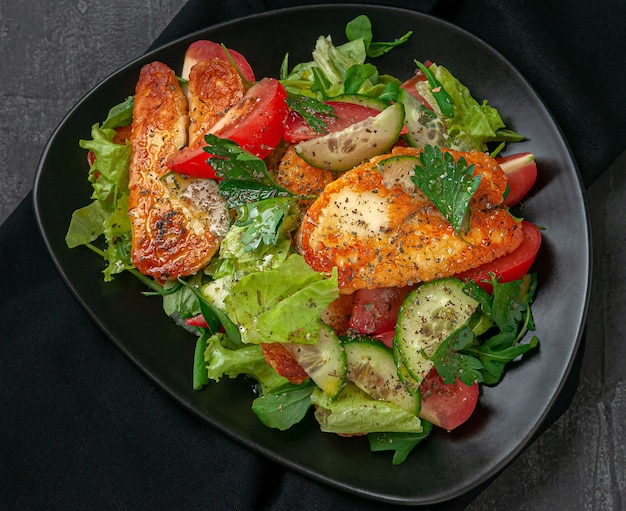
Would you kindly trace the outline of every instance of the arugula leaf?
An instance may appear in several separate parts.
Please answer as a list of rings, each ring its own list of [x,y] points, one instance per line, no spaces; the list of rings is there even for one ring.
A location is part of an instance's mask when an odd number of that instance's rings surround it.
[[[412,450],[421,442],[428,437],[433,427],[432,423],[422,419],[421,422],[423,427],[423,431],[419,433],[401,432],[389,433],[391,432],[379,433],[372,433],[368,434],[368,438],[370,446],[370,451],[375,452],[388,451],[390,450],[394,452],[392,460],[392,465],[399,465],[404,462]]]
[[[431,358],[439,375],[445,383],[453,384],[457,378],[467,385],[483,381],[483,376],[481,372],[483,365],[480,360],[470,355],[463,353],[463,349],[476,343],[476,339],[475,335],[469,327],[465,326],[455,331],[441,343]]]
[[[194,354],[194,360],[192,376],[193,389],[197,391],[209,383],[209,378],[204,358],[204,354],[207,348],[209,334],[205,329],[197,339]]]
[[[390,51],[394,48],[406,42],[412,34],[411,30],[398,39],[388,42],[374,42],[371,22],[366,15],[359,15],[347,24],[345,32],[348,40],[352,41],[362,39],[365,45],[367,56],[371,58],[378,57]]]
[[[310,397],[316,386],[310,382],[299,385],[290,384],[273,392],[262,395],[254,400],[252,406],[253,411],[266,426],[284,431],[302,420],[311,406],[312,402]]]
[[[416,60],[414,62],[426,77],[430,86],[431,92],[437,103],[443,115],[449,118],[454,118],[455,115],[454,110],[454,101],[450,95],[431,71],[424,65]]]
[[[368,63],[363,64],[356,64],[347,69],[344,75],[344,92],[347,94],[357,94],[362,87],[367,82],[374,83],[378,83],[378,71],[376,67]]]
[[[214,306],[211,302],[207,300],[200,289],[193,284],[189,283],[182,279],[179,279],[179,282],[193,293],[198,300],[201,313],[209,326],[210,333],[216,333],[221,325],[224,329],[230,340],[236,343],[240,343],[241,337],[238,328],[223,311]]]
[[[453,156],[448,152],[442,153],[440,148],[427,145],[420,155],[421,166],[416,164],[415,175],[410,178],[435,205],[451,224],[459,236],[462,230],[466,233],[469,229],[469,217],[470,213],[469,202],[479,185],[482,175],[473,176],[474,165],[467,166],[466,160],[462,157],[455,162]]]

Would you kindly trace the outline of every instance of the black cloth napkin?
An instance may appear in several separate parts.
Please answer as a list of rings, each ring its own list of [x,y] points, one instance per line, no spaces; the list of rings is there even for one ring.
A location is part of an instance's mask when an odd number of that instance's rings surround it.
[[[0,228],[0,362],[0,509],[107,509],[316,510],[380,510],[394,507],[354,497],[287,470],[244,448],[182,409],[133,366],[90,320],[59,277],[39,233],[29,196]],[[625,48],[625,9],[616,2],[599,2],[548,0],[539,2],[480,0],[471,2],[427,0],[376,3],[418,10],[447,19],[484,39],[508,58],[532,83],[554,114],[572,148],[587,186],[626,148],[626,104],[620,96],[626,78],[621,48]],[[266,1],[262,2],[190,0],[153,45],[158,45],[210,25],[259,12],[312,2]],[[445,509],[463,509],[480,489],[441,507]],[[550,419],[558,416],[570,399],[566,394]],[[575,390],[575,378],[568,390]]]

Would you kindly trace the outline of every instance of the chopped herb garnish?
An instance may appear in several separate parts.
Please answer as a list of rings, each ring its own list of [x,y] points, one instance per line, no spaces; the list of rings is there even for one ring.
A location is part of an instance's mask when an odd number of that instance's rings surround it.
[[[442,153],[440,148],[427,145],[420,155],[421,166],[415,165],[415,175],[410,178],[435,205],[451,224],[458,234],[465,233],[469,230],[470,216],[469,202],[478,187],[481,179],[481,174],[473,177],[474,165],[468,166],[465,159],[461,157],[455,162],[452,154],[448,152]]]
[[[298,113],[307,124],[317,133],[323,133],[327,130],[327,125],[324,118],[332,117],[336,117],[333,107],[317,99],[307,96],[290,93],[288,93],[287,104],[290,109]]]
[[[478,318],[477,322],[466,325],[455,331],[441,343],[431,358],[441,378],[447,383],[453,383],[457,377],[465,383],[483,382],[490,385],[498,383],[502,377],[506,365],[540,344],[538,338],[534,335],[527,344],[520,342],[527,332],[535,329],[530,306],[533,300],[537,281],[536,275],[528,274],[522,279],[501,284],[493,275],[491,282],[494,291],[490,295],[476,284],[472,282],[466,283],[465,289],[468,294],[480,302],[481,306],[479,314],[485,315],[496,326],[484,332],[476,331],[471,325],[479,324],[484,325]]]
[[[280,196],[285,197],[294,195],[276,183],[271,177],[263,160],[253,155],[231,140],[221,138],[208,133],[205,137],[206,145],[203,149],[209,154],[207,161],[215,171],[218,178],[220,178],[219,189],[226,201],[229,208],[234,208],[247,203]]]

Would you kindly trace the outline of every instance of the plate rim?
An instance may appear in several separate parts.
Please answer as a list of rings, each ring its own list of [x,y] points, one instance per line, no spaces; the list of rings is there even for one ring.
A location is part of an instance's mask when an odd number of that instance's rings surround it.
[[[208,422],[214,427],[245,445],[255,452],[326,484],[363,497],[398,504],[432,504],[450,500],[460,496],[481,485],[498,474],[516,458],[531,443],[560,396],[571,372],[584,334],[591,292],[592,270],[592,258],[591,225],[581,175],[568,143],[558,123],[539,94],[513,64],[489,44],[472,33],[445,20],[422,12],[402,8],[379,5],[343,3],[288,7],[250,15],[215,24],[180,37],[154,48],[122,65],[101,80],[85,94],[78,101],[63,118],[51,135],[40,159],[35,177],[33,201],[37,223],[47,248],[60,275],[83,308],[117,347],[142,371],[177,402],[184,405],[186,409]],[[148,60],[168,49],[197,38],[208,32],[238,24],[247,20],[279,16],[285,13],[302,12],[321,8],[326,9],[362,10],[370,12],[374,10],[403,12],[430,23],[435,22],[467,37],[487,48],[511,68],[531,91],[551,121],[566,149],[575,174],[578,178],[577,189],[581,196],[582,211],[585,221],[585,232],[588,243],[585,250],[587,277],[577,334],[557,389],[553,392],[548,406],[544,409],[540,419],[532,427],[526,438],[516,444],[515,448],[495,465],[491,471],[468,486],[446,495],[432,495],[426,498],[410,499],[368,492],[366,488],[355,488],[311,471],[277,453],[259,446],[255,442],[229,430],[222,425],[210,420],[160,381],[159,377],[146,369],[131,353],[123,349],[100,318],[85,303],[62,266],[48,237],[42,215],[40,197],[42,191],[39,186],[47,158],[67,120],[80,110],[85,101],[125,70],[138,66],[140,62]]]

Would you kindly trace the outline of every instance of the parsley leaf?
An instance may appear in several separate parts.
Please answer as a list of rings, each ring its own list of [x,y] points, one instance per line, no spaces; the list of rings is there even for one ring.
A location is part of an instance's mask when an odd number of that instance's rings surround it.
[[[219,186],[220,193],[225,197],[226,203],[229,208],[235,208],[244,204],[278,196],[293,196],[293,194],[276,183],[271,177],[263,160],[250,153],[233,141],[221,138],[208,133],[205,137],[206,145],[204,149],[208,154],[207,161],[213,168],[220,179]]]
[[[281,232],[290,230],[298,226],[297,198],[276,198],[248,204],[239,208],[235,225],[246,228],[242,235],[241,241],[245,252],[249,252],[258,248],[262,243],[266,245],[276,245]]]
[[[441,148],[426,145],[420,156],[421,165],[415,165],[415,175],[410,178],[435,205],[451,224],[459,236],[463,230],[466,234],[469,229],[469,219],[470,215],[469,202],[479,185],[482,175],[473,176],[474,164],[468,166],[464,158],[460,157],[456,163],[452,155],[449,151],[442,154]]]
[[[528,274],[522,279],[502,284],[492,275],[493,293],[490,295],[476,284],[472,282],[467,282],[464,290],[481,304],[477,318],[454,332],[440,344],[431,359],[438,373],[446,383],[453,383],[458,378],[465,383],[482,382],[489,385],[497,384],[502,377],[506,365],[537,346],[540,342],[535,335],[526,343],[520,343],[528,331],[535,330],[530,305],[535,294],[537,279],[535,274]],[[481,326],[485,324],[483,317],[487,319],[487,324],[492,323],[494,327],[486,330]]]
[[[287,104],[290,109],[298,113],[307,124],[317,133],[326,133],[327,125],[324,117],[336,117],[333,107],[317,99],[307,96],[290,93],[288,93]]]

